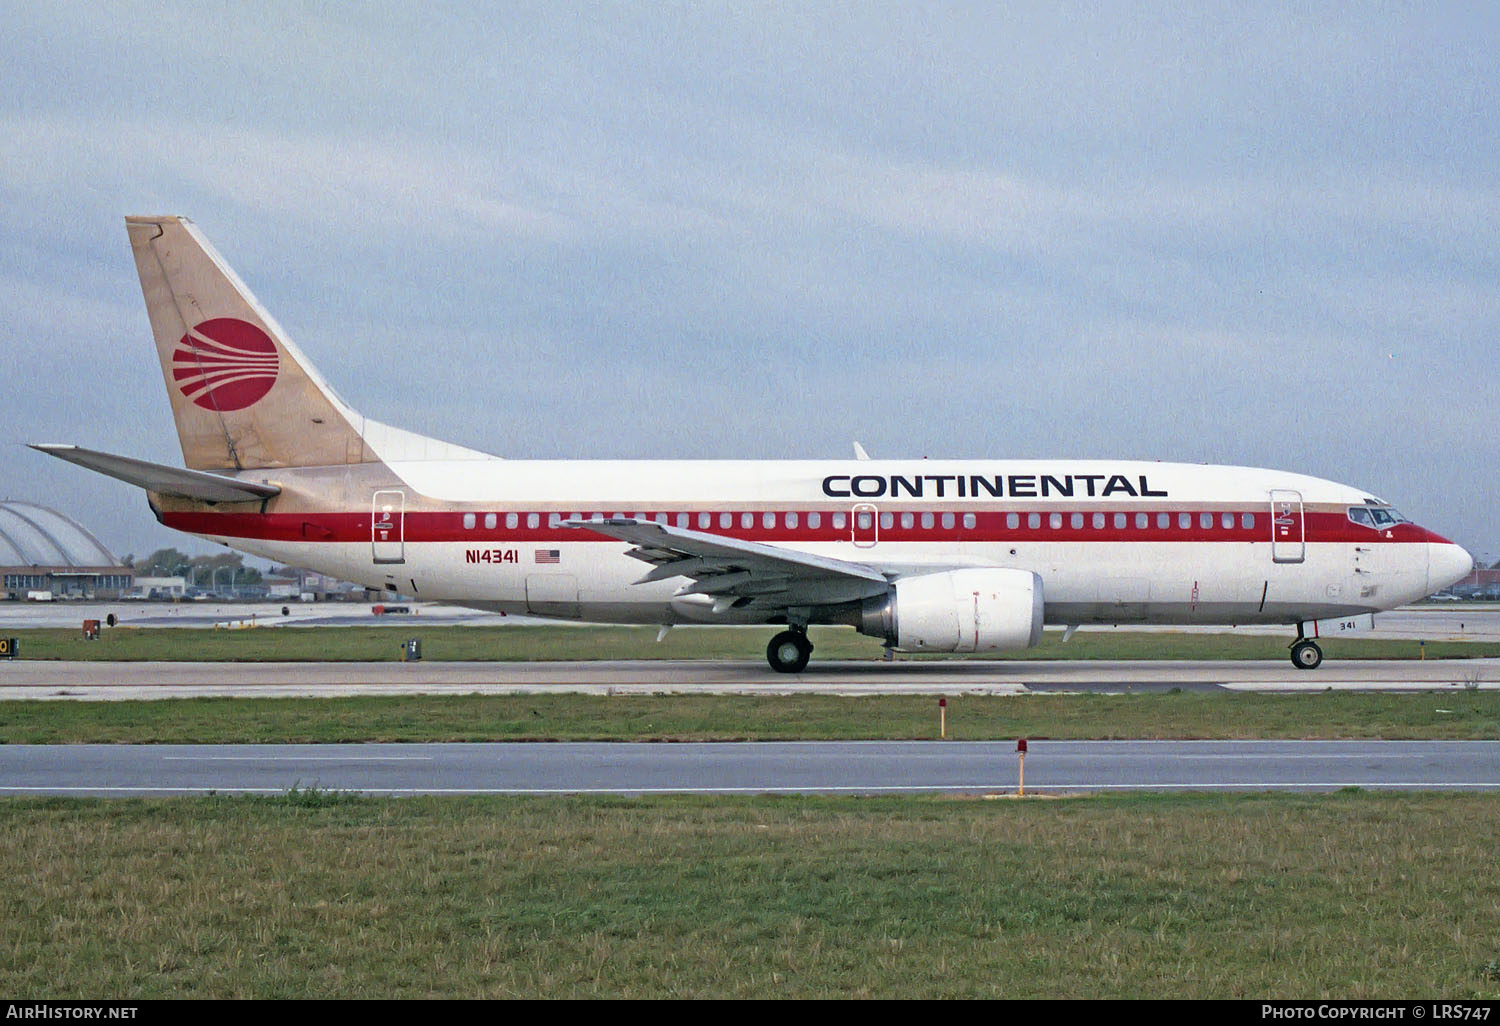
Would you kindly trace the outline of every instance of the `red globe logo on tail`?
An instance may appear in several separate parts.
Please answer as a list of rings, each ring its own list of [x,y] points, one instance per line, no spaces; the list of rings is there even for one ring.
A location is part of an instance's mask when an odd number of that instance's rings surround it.
[[[181,392],[197,405],[207,410],[234,411],[249,407],[264,397],[275,383],[279,370],[279,357],[275,344],[263,330],[249,322],[232,318],[215,318],[200,323],[183,336],[172,356],[172,376]]]

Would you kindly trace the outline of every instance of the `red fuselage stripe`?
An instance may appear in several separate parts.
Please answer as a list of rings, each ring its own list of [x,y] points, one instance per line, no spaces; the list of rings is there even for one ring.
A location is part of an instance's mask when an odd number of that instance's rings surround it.
[[[1224,528],[1221,509],[1212,512],[1212,527],[1202,527],[1198,511],[1146,511],[1147,526],[1136,527],[1136,512],[1127,513],[1126,527],[1115,527],[1114,513],[1106,513],[1103,528],[1094,528],[1091,512],[1083,512],[1083,527],[1072,527],[1072,511],[1062,513],[1061,527],[1051,527],[1050,514],[1042,513],[1039,526],[1029,526],[1028,513],[1020,512],[1012,528],[1004,511],[954,512],[953,527],[942,527],[943,512],[935,512],[932,528],[921,527],[922,511],[913,511],[913,526],[902,527],[903,510],[880,510],[893,515],[892,526],[852,527],[848,513],[842,527],[834,527],[834,514],[822,511],[820,527],[808,527],[808,513],[798,511],[798,527],[786,527],[785,514],[777,512],[774,526],[764,526],[764,511],[753,511],[753,526],[742,527],[742,512],[733,511],[731,527],[720,527],[720,511],[712,512],[709,527],[699,527],[697,513],[688,513],[687,529],[748,541],[791,544],[848,542],[852,535],[866,541],[878,535],[880,542],[1001,543],[1009,542],[1186,543],[1264,543],[1272,541],[1270,515],[1264,509],[1253,512],[1253,526],[1246,528],[1240,512],[1233,513],[1233,527]],[[371,515],[365,512],[256,514],[246,513],[164,512],[165,525],[192,534],[276,541],[344,543],[372,541]],[[589,530],[549,526],[550,513],[538,513],[538,527],[527,527],[528,512],[517,512],[517,527],[506,527],[506,511],[495,511],[495,527],[484,527],[486,513],[428,512],[392,514],[391,536],[409,543],[507,543],[620,542]],[[1401,523],[1379,530],[1352,523],[1343,513],[1304,513],[1300,533],[1293,522],[1280,542],[1371,544],[1446,542],[1415,523]],[[592,516],[593,511],[563,514],[563,519]],[[1158,526],[1157,512],[1167,512],[1168,527]],[[1189,512],[1190,526],[1180,527],[1178,514]],[[474,528],[464,528],[465,516],[474,516]],[[677,511],[669,513],[667,523],[677,526]],[[964,527],[965,516],[973,516],[974,527]],[[611,510],[605,515],[627,515]]]

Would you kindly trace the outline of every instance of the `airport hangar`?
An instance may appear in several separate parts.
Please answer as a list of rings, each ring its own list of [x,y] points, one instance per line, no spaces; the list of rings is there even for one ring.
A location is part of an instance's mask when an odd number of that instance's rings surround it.
[[[135,571],[111,554],[96,537],[76,521],[55,510],[25,502],[6,500],[0,502],[0,598],[17,601],[46,594],[50,599],[73,599],[118,598],[132,587]]]

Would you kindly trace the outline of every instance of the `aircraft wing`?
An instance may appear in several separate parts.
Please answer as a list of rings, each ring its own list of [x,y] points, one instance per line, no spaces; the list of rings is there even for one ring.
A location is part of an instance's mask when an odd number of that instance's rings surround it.
[[[654,567],[635,583],[643,584],[681,576],[692,581],[678,591],[679,596],[700,594],[712,597],[714,612],[751,605],[776,608],[799,605],[818,605],[853,601],[885,593],[890,579],[883,571],[868,565],[631,518],[610,518],[599,520],[568,520],[563,526],[594,531],[635,545],[626,554]]]
[[[233,502],[256,501],[272,497],[282,492],[280,486],[236,479],[208,472],[182,469],[70,445],[50,444],[28,444],[31,448],[100,473],[154,492],[210,502]]]

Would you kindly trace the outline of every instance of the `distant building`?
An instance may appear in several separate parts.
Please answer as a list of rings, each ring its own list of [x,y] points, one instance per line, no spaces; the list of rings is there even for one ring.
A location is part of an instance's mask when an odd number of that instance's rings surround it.
[[[262,576],[262,584],[266,587],[268,597],[276,600],[297,598],[300,593],[300,582],[295,578],[275,576]]]
[[[70,599],[117,598],[131,588],[134,573],[107,550],[89,531],[63,513],[33,504],[6,500],[0,502],[0,597],[13,601],[31,598]]]
[[[327,575],[296,567],[273,568],[272,573],[261,580],[268,590],[268,597],[274,599],[299,598],[305,601],[340,601],[357,600],[365,595],[365,589],[361,586]]]
[[[187,579],[182,576],[136,576],[130,597],[146,599],[181,599],[186,593],[188,586]]]

